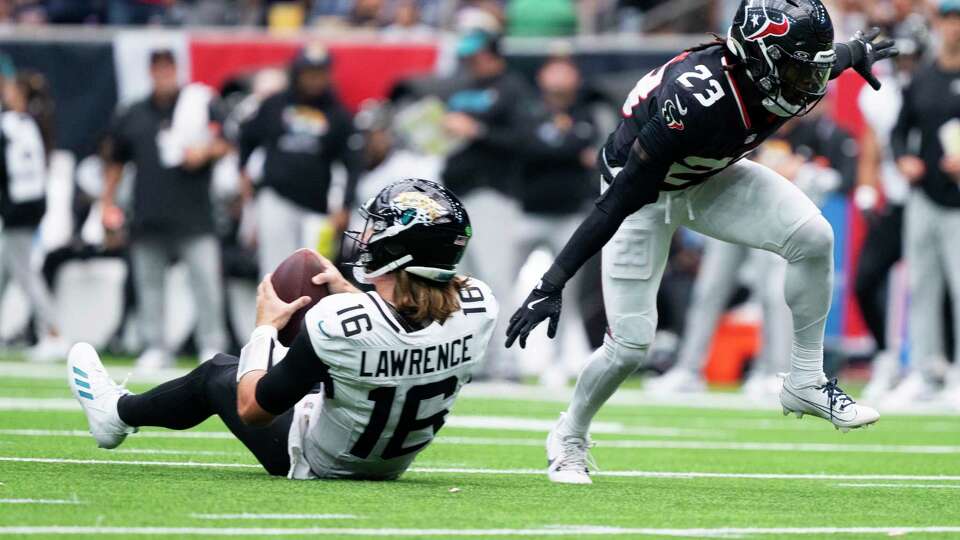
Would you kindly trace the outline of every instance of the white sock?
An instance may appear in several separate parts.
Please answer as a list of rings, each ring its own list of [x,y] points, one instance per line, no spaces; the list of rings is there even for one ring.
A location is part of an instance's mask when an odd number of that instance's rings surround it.
[[[792,315],[794,330],[791,358],[791,370],[789,378],[792,385],[799,388],[821,384],[825,377],[823,373],[823,343],[826,319],[832,301],[833,267],[832,241],[828,242],[824,238],[832,238],[823,229],[829,230],[829,226],[822,217],[818,216],[800,227],[789,240],[783,255],[788,261],[784,286],[784,296]]]

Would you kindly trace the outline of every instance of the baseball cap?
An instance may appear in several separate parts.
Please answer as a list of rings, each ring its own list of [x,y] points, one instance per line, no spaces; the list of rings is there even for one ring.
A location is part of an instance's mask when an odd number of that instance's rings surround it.
[[[326,47],[319,43],[312,43],[305,46],[294,59],[294,67],[298,69],[321,68],[329,68],[332,63],[332,56]]]
[[[498,37],[484,30],[472,30],[463,36],[458,43],[457,48],[457,55],[462,58],[469,57],[494,46],[498,40]]]
[[[960,0],[940,0],[938,10],[941,15],[956,14],[960,14]]]

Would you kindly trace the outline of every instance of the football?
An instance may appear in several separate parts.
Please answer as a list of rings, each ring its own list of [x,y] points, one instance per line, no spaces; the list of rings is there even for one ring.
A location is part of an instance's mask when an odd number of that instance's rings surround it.
[[[330,292],[326,285],[316,285],[311,280],[313,276],[323,271],[323,266],[319,257],[315,252],[309,249],[299,249],[284,260],[274,271],[271,277],[271,282],[279,298],[287,302],[291,302],[302,296],[308,296],[312,299],[310,304],[294,313],[286,326],[279,331],[278,336],[280,343],[285,346],[289,347],[299,332],[306,312]]]

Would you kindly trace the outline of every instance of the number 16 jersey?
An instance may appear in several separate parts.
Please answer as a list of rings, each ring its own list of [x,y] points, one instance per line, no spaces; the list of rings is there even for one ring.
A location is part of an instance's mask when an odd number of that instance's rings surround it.
[[[442,324],[435,322],[421,329],[410,328],[391,306],[374,292],[337,294],[326,297],[306,314],[305,323],[314,352],[330,373],[324,384],[323,398],[302,435],[302,453],[313,474],[322,478],[348,478],[393,479],[402,474],[439,431],[460,390],[481,363],[495,327],[498,305],[488,286],[479,280],[470,279],[460,293],[461,308]]]

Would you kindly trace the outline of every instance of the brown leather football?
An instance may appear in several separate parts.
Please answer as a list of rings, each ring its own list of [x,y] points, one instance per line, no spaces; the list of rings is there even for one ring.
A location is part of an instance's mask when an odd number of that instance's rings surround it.
[[[308,296],[312,299],[310,304],[294,313],[287,325],[279,331],[278,336],[280,343],[285,346],[289,347],[299,332],[306,312],[329,293],[327,285],[316,285],[311,281],[312,277],[324,270],[319,256],[313,251],[309,249],[299,249],[283,261],[274,271],[271,277],[271,282],[279,298],[287,302],[291,302],[303,296]]]

